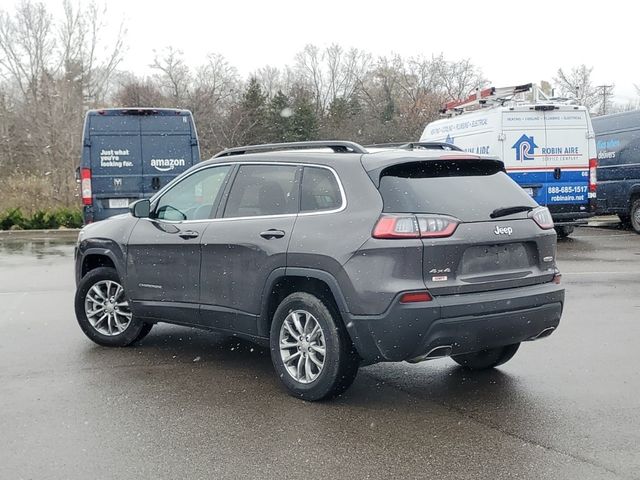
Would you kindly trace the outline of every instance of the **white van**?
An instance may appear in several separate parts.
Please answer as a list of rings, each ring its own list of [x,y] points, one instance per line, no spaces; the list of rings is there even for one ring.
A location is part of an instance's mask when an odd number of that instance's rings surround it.
[[[559,237],[569,235],[576,225],[587,223],[587,218],[593,215],[595,204],[597,155],[594,131],[588,111],[582,106],[547,101],[542,103],[521,103],[513,102],[482,107],[469,112],[454,108],[448,109],[452,116],[428,124],[420,138],[420,142],[446,142],[473,153],[498,157],[504,162],[508,174],[540,204],[548,207],[553,215]],[[487,105],[496,90],[492,88],[481,92],[477,96],[485,101],[477,102],[474,94],[466,104]],[[454,103],[464,106],[466,101]]]

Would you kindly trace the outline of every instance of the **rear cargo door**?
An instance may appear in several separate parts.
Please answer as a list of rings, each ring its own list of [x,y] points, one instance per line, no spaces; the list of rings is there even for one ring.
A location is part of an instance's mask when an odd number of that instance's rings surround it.
[[[547,204],[552,205],[584,205],[588,204],[589,158],[588,120],[586,110],[566,110],[560,106],[560,109],[545,111],[546,141],[541,147],[540,153],[545,159],[547,170],[546,188],[547,192]]]
[[[423,234],[423,276],[426,286],[435,294],[454,294],[517,287],[550,281],[553,275],[555,235],[548,235],[523,211],[491,218],[495,211],[515,206],[537,208],[536,204],[508,175],[501,171],[498,162],[466,159],[408,163],[389,168],[381,173],[379,190],[383,198],[385,213],[415,213],[416,221],[435,224],[442,215],[456,218],[460,222],[451,236],[426,238]]]
[[[90,159],[92,176],[92,188],[94,196],[104,209],[115,208],[126,208],[128,204],[128,199],[138,197],[141,190],[141,176],[142,172],[140,138],[140,125],[139,118],[134,116],[110,115],[95,115],[90,117],[89,134]],[[119,206],[116,202],[123,202]]]
[[[189,115],[172,115],[144,116],[140,118],[141,130],[142,174],[142,190],[145,196],[150,196],[178,175],[188,169],[194,162],[192,155],[192,126]]]
[[[544,157],[539,155],[541,147],[545,145],[545,123],[544,112],[526,109],[519,110],[504,110],[502,121],[503,129],[502,133],[503,145],[502,157],[509,175],[531,196],[541,205],[547,205],[547,193],[544,187],[546,183],[546,163]]]

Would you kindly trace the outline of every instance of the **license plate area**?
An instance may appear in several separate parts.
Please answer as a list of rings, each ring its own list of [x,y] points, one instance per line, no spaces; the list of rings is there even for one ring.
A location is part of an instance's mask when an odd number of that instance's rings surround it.
[[[129,204],[129,199],[127,198],[118,198],[116,199],[110,199],[108,200],[108,204],[109,208],[115,209],[124,208],[128,208]]]
[[[462,266],[460,273],[462,275],[485,275],[497,272],[511,271],[521,269],[527,269],[531,267],[532,263],[531,255],[524,243],[509,243],[511,244],[473,246],[468,248],[463,255]]]

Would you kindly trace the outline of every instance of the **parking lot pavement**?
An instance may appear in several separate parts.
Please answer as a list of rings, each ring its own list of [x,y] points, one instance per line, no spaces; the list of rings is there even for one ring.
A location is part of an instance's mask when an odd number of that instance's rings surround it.
[[[523,345],[514,360],[494,371],[470,375],[445,359],[414,365],[403,363],[363,367],[353,387],[337,401],[313,404],[296,400],[283,393],[271,367],[268,352],[249,343],[187,328],[158,325],[140,345],[123,349],[105,349],[92,344],[79,330],[73,316],[73,250],[68,240],[0,240],[0,479],[164,478],[307,478],[493,478],[567,479],[640,478],[640,350],[637,346],[640,335],[640,236],[610,226],[579,229],[559,246],[559,262],[567,292],[567,303],[559,330],[547,339]]]

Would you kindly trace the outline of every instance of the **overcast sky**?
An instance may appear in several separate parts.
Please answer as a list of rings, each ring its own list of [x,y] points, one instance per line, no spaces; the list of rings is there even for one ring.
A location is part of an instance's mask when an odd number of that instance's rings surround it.
[[[407,56],[442,54],[450,60],[468,58],[480,68],[495,87],[552,79],[560,66],[567,69],[583,63],[594,67],[593,78],[596,84],[614,84],[618,101],[625,102],[636,97],[633,83],[640,84],[640,67],[637,57],[640,6],[632,1],[609,0],[605,2],[551,1],[464,1],[458,0],[418,1],[277,0],[263,1],[223,0],[200,1],[188,0],[108,0],[110,23],[115,25],[124,17],[128,29],[127,42],[128,48],[122,68],[146,74],[155,50],[171,45],[184,51],[187,61],[194,66],[202,63],[207,52],[220,52],[244,74],[267,64],[278,66],[293,62],[294,55],[308,43],[325,46],[335,42],[345,47],[357,47],[378,55],[397,53]],[[53,7],[62,0],[46,0]]]

